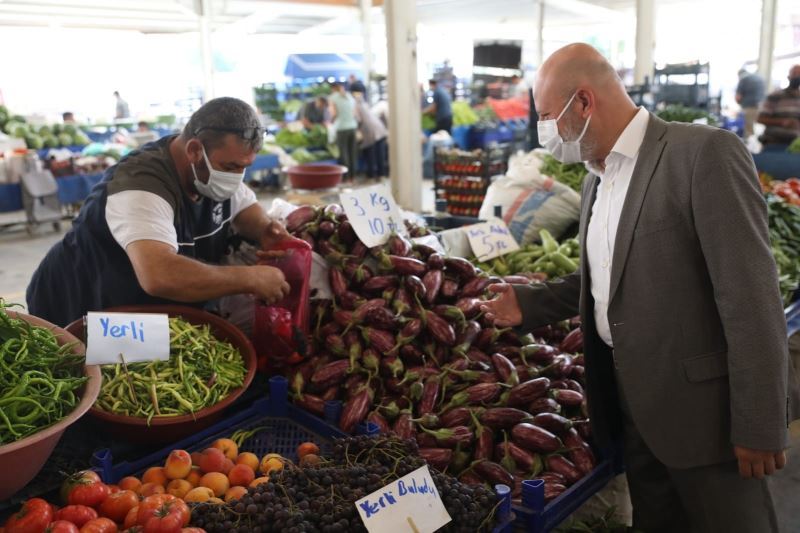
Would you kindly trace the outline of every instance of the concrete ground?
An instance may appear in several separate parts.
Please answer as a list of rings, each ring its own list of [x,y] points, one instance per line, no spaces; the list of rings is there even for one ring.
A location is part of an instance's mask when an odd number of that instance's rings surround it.
[[[0,231],[0,296],[8,302],[25,303],[25,290],[33,272],[50,247],[61,238],[70,224],[65,221],[61,232],[55,232],[50,225],[43,225],[30,236],[24,231],[24,227]],[[788,455],[788,466],[770,479],[782,533],[800,533],[800,421],[793,423],[791,430],[792,440]],[[623,519],[630,516],[630,505],[624,476],[620,476],[581,509],[578,514],[602,514],[609,505],[616,505],[620,510]],[[324,193],[320,195],[291,195],[286,198],[296,203],[316,203],[320,201],[336,201],[336,194]],[[800,335],[796,335],[790,344],[796,361],[800,361]],[[426,182],[424,208],[430,210],[434,204],[432,192]],[[0,226],[17,218],[20,214],[0,214]],[[268,207],[274,195],[260,194],[258,199]]]

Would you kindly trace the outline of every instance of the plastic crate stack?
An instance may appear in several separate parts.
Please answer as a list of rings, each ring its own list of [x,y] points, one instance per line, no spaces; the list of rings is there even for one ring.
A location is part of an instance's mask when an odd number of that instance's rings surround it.
[[[447,212],[452,215],[471,217],[477,217],[493,175],[506,173],[508,156],[506,147],[496,147],[488,150],[477,150],[470,152],[465,152],[457,149],[441,148],[436,150],[434,158],[435,186],[436,197],[447,201]]]

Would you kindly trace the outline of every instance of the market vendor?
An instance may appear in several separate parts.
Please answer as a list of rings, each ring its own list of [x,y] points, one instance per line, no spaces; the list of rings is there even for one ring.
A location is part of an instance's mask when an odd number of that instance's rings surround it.
[[[305,103],[300,113],[299,119],[301,120],[305,128],[310,129],[316,125],[327,125],[330,121],[330,116],[328,108],[328,99],[321,95]]]
[[[37,269],[27,290],[29,312],[63,327],[89,311],[124,305],[183,302],[198,305],[228,295],[251,294],[269,301],[279,300],[290,290],[280,270],[267,266],[219,266],[228,249],[228,239],[231,229],[266,249],[287,235],[284,227],[267,216],[252,191],[243,181],[245,169],[252,164],[262,144],[263,134],[257,113],[245,102],[232,98],[218,98],[208,102],[193,114],[181,134],[165,137],[134,152],[107,170],[84,204],[70,231],[48,253]]]
[[[601,447],[622,441],[633,510],[634,529],[650,533],[719,532],[733,533],[778,532],[767,476],[785,466],[789,422],[797,417],[797,393],[790,390],[786,327],[775,261],[770,251],[766,207],[752,160],[741,140],[725,129],[665,122],[634,104],[612,66],[591,45],[572,44],[557,51],[541,65],[535,89],[539,140],[561,163],[586,162],[591,173],[584,179],[580,239],[583,246],[581,268],[567,277],[540,285],[490,285],[499,296],[481,307],[498,327],[519,326],[526,331],[580,314],[582,323],[588,400],[593,436]]]

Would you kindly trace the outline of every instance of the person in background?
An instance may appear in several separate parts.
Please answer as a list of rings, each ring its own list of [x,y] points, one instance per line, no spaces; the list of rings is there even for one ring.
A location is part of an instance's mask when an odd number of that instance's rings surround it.
[[[263,131],[256,111],[243,101],[232,98],[216,98],[201,106],[191,117],[180,135],[168,135],[126,156],[117,164],[109,168],[85,201],[69,232],[49,250],[33,275],[26,294],[30,312],[62,327],[90,312],[116,306],[182,302],[200,306],[228,295],[250,294],[270,302],[280,301],[290,290],[280,269],[262,265],[244,266],[220,265],[229,249],[229,232],[235,230],[241,237],[260,244],[265,251],[289,235],[283,226],[269,217],[257,201],[254,193],[243,181],[246,168],[252,164],[263,143]]]
[[[782,151],[796,138],[800,135],[800,63],[791,67],[788,77],[789,82],[788,87],[772,92],[763,103],[757,120],[766,126],[764,133],[759,137],[759,141],[764,145],[765,150],[774,151]]]
[[[139,121],[137,125],[137,130],[131,134],[131,140],[130,144],[135,147],[140,147],[145,145],[150,142],[156,141],[158,138],[158,133],[150,128],[150,125],[145,121]]]
[[[518,326],[524,332],[580,314],[584,344],[586,389],[593,436],[600,447],[621,441],[633,508],[633,529],[650,533],[778,533],[777,521],[766,477],[784,466],[789,438],[788,426],[797,412],[797,389],[789,384],[791,368],[787,347],[787,332],[775,260],[770,250],[767,208],[749,152],[739,138],[724,129],[663,121],[629,99],[624,84],[607,60],[590,45],[576,43],[557,50],[542,64],[535,87],[540,142],[562,163],[584,162],[590,172],[583,183],[580,232],[581,268],[573,274],[537,286],[494,284],[487,288],[499,296],[481,306],[486,320],[500,328]]]
[[[423,113],[434,116],[436,123],[435,131],[446,131],[451,134],[453,120],[451,102],[451,97],[445,90],[439,87],[436,80],[432,79],[429,82],[429,86],[433,94],[433,102],[423,109]]]
[[[378,117],[368,106],[362,93],[354,92],[355,102],[355,115],[361,137],[360,147],[366,163],[366,178],[378,178],[386,176],[385,164],[386,152],[386,138],[388,134],[385,126]]]
[[[350,74],[349,77],[348,91],[352,93],[356,93],[357,92],[363,94],[366,98],[367,90],[365,84],[354,75],[356,74]]]
[[[74,114],[71,112],[65,112],[63,113],[62,114],[62,120],[64,124],[75,124],[76,122],[74,118]]]
[[[118,91],[114,91],[113,95],[116,99],[116,106],[115,119],[124,119],[130,117],[130,113],[128,103],[122,99]]]
[[[529,98],[529,88],[527,84],[520,76],[515,74],[511,77],[509,89],[509,98],[520,99],[525,99]]]
[[[758,117],[758,109],[765,96],[765,84],[763,78],[755,73],[750,73],[744,68],[739,71],[739,80],[736,91],[735,97],[736,101],[742,109],[744,120],[744,131],[743,137],[746,139],[753,135],[755,122]]]
[[[324,96],[319,96],[314,99],[307,102],[302,109],[299,117],[305,128],[309,129],[313,126],[319,124],[327,124],[330,120],[330,115],[328,107],[328,99]]]
[[[348,168],[347,179],[354,179],[357,170],[358,156],[358,149],[356,135],[358,125],[354,114],[355,102],[353,96],[345,91],[344,84],[335,81],[332,85],[333,91],[329,99],[331,118],[336,130],[336,143],[340,153],[340,162]]]

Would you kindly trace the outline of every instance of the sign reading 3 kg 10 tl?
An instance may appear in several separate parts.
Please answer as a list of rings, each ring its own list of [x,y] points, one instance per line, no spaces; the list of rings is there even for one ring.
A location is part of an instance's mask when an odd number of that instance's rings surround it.
[[[387,185],[381,184],[340,194],[340,201],[355,232],[361,241],[368,247],[378,246],[385,243],[392,233],[406,234],[400,211]]]

